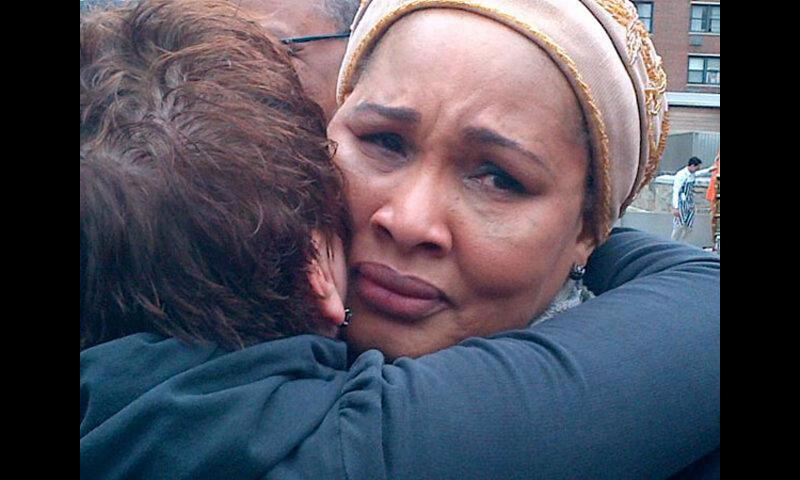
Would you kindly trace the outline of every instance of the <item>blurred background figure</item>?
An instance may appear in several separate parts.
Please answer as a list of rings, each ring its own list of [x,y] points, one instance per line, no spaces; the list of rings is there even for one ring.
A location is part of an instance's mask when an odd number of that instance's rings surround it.
[[[673,229],[671,239],[677,241],[683,241],[692,231],[695,218],[695,210],[694,193],[696,176],[711,172],[715,167],[711,167],[701,170],[700,167],[703,161],[696,157],[693,157],[688,160],[686,167],[677,172],[674,179],[671,210],[673,215]]]
[[[720,153],[718,149],[715,159],[713,168],[711,169],[712,175],[706,193],[706,199],[710,205],[709,210],[711,218],[712,239],[714,243],[714,250],[719,252],[720,232],[719,192],[720,170]]]

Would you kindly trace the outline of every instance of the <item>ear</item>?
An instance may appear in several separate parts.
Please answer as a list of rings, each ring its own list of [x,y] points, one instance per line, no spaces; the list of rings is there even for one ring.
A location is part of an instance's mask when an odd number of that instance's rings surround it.
[[[589,258],[598,244],[593,234],[592,229],[587,227],[588,223],[584,220],[582,224],[581,232],[576,240],[574,264],[584,266],[587,264]]]
[[[329,251],[327,243],[322,235],[318,232],[314,232],[311,237],[317,252],[317,257],[309,263],[308,279],[313,291],[316,295],[315,300],[324,319],[331,324],[337,326],[345,320],[345,311],[342,298],[337,287],[334,271],[335,265]]]

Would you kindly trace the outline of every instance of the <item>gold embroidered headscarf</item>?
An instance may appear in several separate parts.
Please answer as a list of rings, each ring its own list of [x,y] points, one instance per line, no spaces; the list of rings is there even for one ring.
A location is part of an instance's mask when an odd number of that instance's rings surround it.
[[[605,240],[612,225],[620,217],[639,191],[654,175],[666,141],[667,131],[666,76],[644,25],[639,21],[635,7],[628,0],[363,0],[354,21],[351,37],[339,76],[337,98],[340,106],[354,87],[360,65],[390,26],[404,15],[426,8],[448,8],[466,10],[492,19],[516,30],[547,52],[565,75],[576,93],[590,130],[593,174],[596,182],[595,235],[599,243]]]

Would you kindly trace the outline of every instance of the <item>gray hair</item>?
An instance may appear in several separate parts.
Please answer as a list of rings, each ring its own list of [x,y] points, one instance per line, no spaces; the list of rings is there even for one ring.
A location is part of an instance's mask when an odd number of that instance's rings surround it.
[[[349,30],[357,12],[361,0],[301,0],[307,4],[305,6],[332,20],[337,31],[345,31]],[[229,0],[234,4],[253,10],[259,13],[271,13],[271,10],[261,0]],[[113,0],[83,0],[96,2],[101,1],[115,1]],[[288,2],[295,2],[300,0],[282,0]],[[327,32],[312,32],[322,34]]]
[[[359,0],[322,0],[324,10],[329,17],[334,20],[339,30],[344,31],[349,29],[359,7]]]

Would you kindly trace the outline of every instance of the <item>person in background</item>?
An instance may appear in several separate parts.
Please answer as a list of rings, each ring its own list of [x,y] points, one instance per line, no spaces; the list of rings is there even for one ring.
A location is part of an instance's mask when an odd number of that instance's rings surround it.
[[[292,62],[307,93],[324,109],[327,121],[331,118],[336,108],[335,88],[339,69],[345,50],[350,30],[350,25],[354,18],[359,5],[359,0],[228,0],[234,5],[244,10],[272,35],[279,39],[292,58]],[[80,6],[82,12],[87,10],[135,3],[138,0],[82,0]]]
[[[714,165],[711,171],[713,172],[706,193],[706,199],[709,204],[709,212],[711,216],[711,227],[712,239],[715,243],[719,240],[716,237],[718,231],[717,202],[717,180],[719,179],[720,171],[720,151],[718,150],[715,158]],[[715,248],[719,246],[716,244]]]
[[[673,215],[673,228],[671,236],[672,240],[677,241],[681,241],[687,238],[692,233],[696,212],[694,198],[694,192],[696,177],[699,173],[701,175],[716,169],[713,166],[707,169],[701,170],[699,166],[703,163],[698,157],[691,157],[688,161],[686,166],[677,172],[674,178],[672,194],[671,211]]]
[[[335,88],[336,80],[349,36],[350,26],[359,4],[358,0],[231,0],[251,15],[270,33],[278,37],[289,53],[306,91],[323,109],[329,121],[336,108]]]

